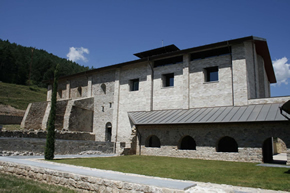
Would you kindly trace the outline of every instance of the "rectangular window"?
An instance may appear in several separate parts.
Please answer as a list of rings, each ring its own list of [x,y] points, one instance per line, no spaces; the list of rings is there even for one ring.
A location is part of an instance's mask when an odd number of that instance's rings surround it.
[[[198,52],[191,54],[190,60],[192,61],[194,60],[207,58],[219,56],[224,55],[231,54],[231,48],[229,47],[223,47],[225,48],[211,49],[212,50]]]
[[[218,67],[212,67],[208,68],[205,68],[205,82],[211,82],[218,81]]]
[[[132,79],[134,80],[130,80],[130,91],[138,91],[139,89],[139,79]]]
[[[174,73],[169,73],[171,74],[166,74],[162,75],[163,83],[163,87],[170,87],[174,86]]]
[[[175,56],[177,57],[165,58],[167,59],[158,60],[154,62],[154,68],[162,66],[165,66],[175,64],[182,63],[183,61],[183,56]]]

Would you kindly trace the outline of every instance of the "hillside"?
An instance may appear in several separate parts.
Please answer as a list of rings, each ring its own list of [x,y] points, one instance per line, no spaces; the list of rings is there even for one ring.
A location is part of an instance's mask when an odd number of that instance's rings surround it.
[[[36,85],[40,87],[46,87],[47,85],[43,81],[53,79],[53,72],[56,65],[57,64],[61,65],[59,69],[60,76],[64,76],[73,74],[89,70],[88,66],[87,68],[76,63],[63,58],[60,58],[52,54],[45,51],[45,50],[22,46],[15,43],[11,43],[7,40],[5,41],[0,39],[0,81],[8,83],[18,84],[25,85]]]
[[[46,101],[46,95],[47,89],[45,88],[40,88],[36,86],[28,86],[12,84],[0,82],[0,113],[4,114],[7,110],[11,109],[14,110],[10,107],[6,107],[9,105],[17,109],[23,110],[27,110],[26,109],[29,103],[33,102]]]

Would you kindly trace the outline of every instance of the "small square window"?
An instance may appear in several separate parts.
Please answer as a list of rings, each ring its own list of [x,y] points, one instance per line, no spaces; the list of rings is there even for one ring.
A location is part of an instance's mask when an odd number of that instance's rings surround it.
[[[174,86],[174,73],[169,73],[171,74],[166,74],[162,75],[163,81],[163,87],[169,87]]]
[[[139,79],[132,79],[134,80],[130,80],[130,91],[138,91],[139,89]]]
[[[205,68],[205,81],[208,82],[218,81],[218,67],[212,67],[208,68]]]

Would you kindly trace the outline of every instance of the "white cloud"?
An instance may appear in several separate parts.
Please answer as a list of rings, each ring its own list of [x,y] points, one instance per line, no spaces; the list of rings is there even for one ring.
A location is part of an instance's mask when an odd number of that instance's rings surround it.
[[[87,48],[79,47],[81,48],[70,47],[69,49],[69,53],[67,55],[68,60],[74,61],[75,62],[79,60],[81,60],[85,62],[87,62],[88,61],[86,57],[85,58],[84,54],[89,54],[89,50]]]
[[[290,65],[288,62],[287,64],[288,60],[286,57],[283,57],[283,58],[272,61],[276,77],[278,86],[281,86],[279,85],[283,84],[287,85],[290,77]],[[274,86],[277,84],[272,85]]]

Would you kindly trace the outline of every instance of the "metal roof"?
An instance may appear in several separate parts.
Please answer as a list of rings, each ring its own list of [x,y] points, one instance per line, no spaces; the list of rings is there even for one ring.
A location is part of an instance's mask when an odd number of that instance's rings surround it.
[[[287,121],[287,119],[280,114],[280,110],[279,108],[283,104],[279,104],[265,104],[259,105],[239,106],[220,107],[204,108],[184,109],[174,110],[167,110],[149,111],[129,112],[128,114],[131,120],[135,125],[170,124],[183,124],[206,123],[220,123],[243,122],[251,122],[274,121]]]

